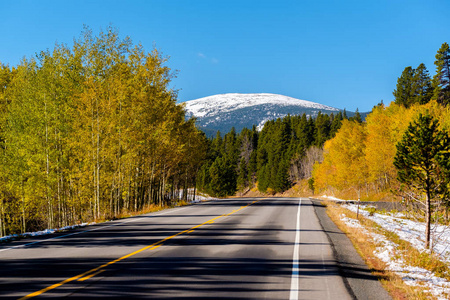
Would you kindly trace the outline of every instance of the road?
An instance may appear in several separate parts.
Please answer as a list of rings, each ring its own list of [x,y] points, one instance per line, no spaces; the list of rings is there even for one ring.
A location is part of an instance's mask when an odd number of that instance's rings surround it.
[[[357,278],[362,284],[375,282],[367,270],[364,276],[355,276],[356,272],[343,276],[328,236],[322,227],[312,202],[308,199],[288,198],[242,198],[211,201],[121,220],[99,224],[74,231],[9,243],[0,247],[0,298],[21,299],[49,297],[102,298],[203,299],[347,299],[357,298],[375,299],[372,291],[361,287],[362,296],[355,296],[352,285],[347,278]]]

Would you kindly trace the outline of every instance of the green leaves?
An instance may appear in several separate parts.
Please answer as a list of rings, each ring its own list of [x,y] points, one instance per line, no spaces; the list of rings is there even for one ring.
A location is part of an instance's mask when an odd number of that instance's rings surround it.
[[[0,140],[5,141],[0,149],[2,175],[0,188],[2,219],[15,220],[4,228],[0,228],[0,233],[10,232],[17,228],[36,229],[66,225],[101,218],[116,217],[124,211],[137,211],[148,205],[165,205],[182,194],[177,190],[195,186],[195,180],[198,167],[205,156],[205,139],[195,127],[195,122],[185,120],[183,107],[176,104],[176,93],[169,86],[173,73],[165,64],[166,60],[156,49],[148,53],[139,45],[134,47],[128,37],[121,39],[116,29],[110,27],[96,36],[87,27],[71,49],[63,45],[56,45],[53,51],[41,51],[36,59],[24,60],[12,70],[0,64]]]

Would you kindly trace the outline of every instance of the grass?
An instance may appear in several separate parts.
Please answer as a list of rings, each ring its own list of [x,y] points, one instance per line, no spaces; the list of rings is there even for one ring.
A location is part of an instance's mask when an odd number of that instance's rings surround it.
[[[424,288],[406,285],[398,275],[386,269],[387,265],[373,254],[378,245],[367,235],[360,229],[347,226],[339,217],[344,213],[347,217],[356,219],[356,214],[332,202],[326,202],[328,215],[345,234],[349,237],[358,253],[363,257],[366,263],[372,271],[380,280],[384,288],[389,292],[393,299],[403,300],[404,299],[435,299],[435,297],[426,292]],[[395,234],[382,229],[379,225],[367,219],[360,217],[360,222],[367,230],[383,234],[390,240],[399,245],[398,253],[408,253],[408,255],[401,255],[407,264],[433,270],[437,274],[443,274],[447,277],[448,267],[434,256],[424,252],[420,253],[407,242],[402,240]]]
[[[384,234],[387,239],[395,243],[399,246],[398,249],[399,252],[408,253],[403,259],[408,265],[415,266],[428,270],[436,274],[436,276],[443,278],[450,281],[450,267],[439,258],[436,254],[423,251],[422,252],[413,247],[409,242],[402,239],[395,233],[381,228],[373,222],[369,221],[370,225],[378,227],[378,232]],[[364,209],[368,211],[370,216],[372,216],[376,213],[387,214],[385,210],[380,211],[373,207],[368,207]],[[394,214],[397,211],[393,211]]]

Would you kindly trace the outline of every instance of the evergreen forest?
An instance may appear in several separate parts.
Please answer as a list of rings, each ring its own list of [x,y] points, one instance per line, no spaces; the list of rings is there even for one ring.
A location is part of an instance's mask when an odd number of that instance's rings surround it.
[[[239,134],[233,129],[222,137],[219,131],[216,136],[208,141],[208,155],[198,174],[197,185],[200,190],[213,196],[223,197],[233,195],[238,191],[244,193],[256,185],[260,192],[271,194],[280,193],[287,190],[298,180],[310,178],[314,161],[321,160],[323,143],[333,137],[341,126],[343,120],[349,120],[361,123],[361,115],[357,113],[349,119],[345,112],[327,115],[319,113],[315,118],[304,115],[286,117],[268,121],[260,132],[256,130],[256,125],[252,129],[244,128]]]

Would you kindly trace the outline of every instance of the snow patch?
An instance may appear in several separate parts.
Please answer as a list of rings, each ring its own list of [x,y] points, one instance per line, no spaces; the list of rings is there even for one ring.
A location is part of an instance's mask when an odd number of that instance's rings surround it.
[[[8,241],[13,239],[22,238],[32,237],[45,235],[52,234],[56,232],[60,232],[74,229],[87,226],[88,225],[92,225],[97,223],[95,222],[91,222],[93,223],[85,223],[58,228],[52,229],[46,229],[41,231],[33,232],[28,232],[21,234],[16,234],[5,236],[0,238],[0,242],[3,242]]]
[[[253,94],[248,94],[231,93],[227,94],[221,94],[184,102],[187,113],[199,118],[206,117],[212,117],[216,115],[235,110],[258,105],[296,106],[321,110],[339,111],[339,109],[306,100],[302,100],[282,95],[265,93]]]
[[[433,295],[439,299],[449,299],[450,295],[450,283],[448,280],[438,277],[431,271],[417,267],[407,265],[401,257],[408,254],[397,251],[398,245],[390,241],[383,235],[371,232],[364,228],[358,220],[346,217],[343,213],[340,217],[349,227],[359,228],[368,235],[379,245],[373,253],[386,264],[388,269],[399,275],[406,284],[413,286],[422,286],[429,290]],[[386,214],[370,213],[364,209],[360,209],[359,214],[375,222],[385,229],[395,233],[402,239],[411,243],[414,247],[420,251],[427,251],[425,248],[425,223],[413,221],[401,218],[404,214]],[[433,243],[433,250],[438,253],[444,262],[450,263],[450,254],[448,250],[450,242],[450,231],[448,226],[439,225],[435,229],[435,239]],[[358,209],[356,204],[344,204],[344,207],[354,212]],[[334,200],[341,200],[333,197],[326,197]]]

